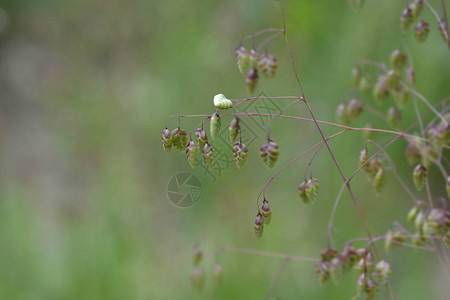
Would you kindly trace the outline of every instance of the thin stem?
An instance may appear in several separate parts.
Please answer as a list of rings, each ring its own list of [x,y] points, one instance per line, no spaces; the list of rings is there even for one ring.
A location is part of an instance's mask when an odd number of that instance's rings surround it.
[[[264,299],[269,299],[271,293],[276,287],[280,279],[290,260],[289,258],[286,258],[283,263],[280,267],[278,271],[268,289],[265,295]]]
[[[263,30],[262,30],[252,35],[246,36],[245,37],[241,39],[240,44],[242,45],[243,42],[249,39],[254,39],[259,36],[267,32],[273,32],[277,31],[279,32],[283,30],[279,29],[273,28],[268,28]]]
[[[215,252],[215,254],[218,254],[227,252],[242,253],[254,255],[265,256],[276,258],[281,258],[286,260],[287,259],[291,261],[301,261],[318,262],[319,260],[320,259],[314,257],[294,256],[280,253],[261,251],[249,249],[240,248],[224,247],[219,247]]]

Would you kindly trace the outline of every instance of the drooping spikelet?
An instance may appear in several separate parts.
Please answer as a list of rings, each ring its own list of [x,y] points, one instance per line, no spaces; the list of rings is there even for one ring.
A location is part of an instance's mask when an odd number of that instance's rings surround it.
[[[241,142],[236,142],[233,146],[233,154],[234,160],[236,164],[237,168],[241,168],[245,162],[248,156],[248,148]]]

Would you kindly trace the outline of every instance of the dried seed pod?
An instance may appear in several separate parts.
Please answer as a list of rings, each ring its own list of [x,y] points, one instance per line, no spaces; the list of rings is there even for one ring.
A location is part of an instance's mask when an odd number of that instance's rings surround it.
[[[307,181],[305,178],[305,180],[301,182],[298,188],[299,197],[300,197],[304,204],[309,204],[310,202],[306,194],[306,185]]]
[[[419,208],[418,206],[414,206],[408,213],[407,218],[408,222],[413,223],[414,223],[419,212]]]
[[[350,121],[354,121],[355,120],[363,113],[364,109],[364,104],[361,100],[357,99],[352,99],[348,104],[346,108],[346,112]]]
[[[241,142],[236,142],[233,146],[233,154],[234,160],[236,164],[237,168],[241,168],[245,162],[248,156],[248,148]]]
[[[207,136],[205,131],[202,126],[202,128],[197,128],[195,134],[195,138],[198,146],[198,150],[199,149],[201,153],[203,149],[208,140],[207,141]]]
[[[373,187],[376,194],[379,195],[383,186],[384,186],[385,178],[385,172],[383,167],[380,167],[377,172],[374,179],[373,183]]]
[[[406,148],[405,154],[408,161],[411,165],[417,164],[420,160],[421,156],[420,150],[418,148],[415,144],[410,142]]]
[[[229,137],[231,142],[234,143],[240,131],[240,120],[238,117],[234,117],[229,126]]]
[[[411,8],[407,7],[403,10],[400,20],[401,22],[401,27],[404,32],[406,32],[409,27],[413,22],[414,20]]]
[[[200,290],[203,288],[205,279],[205,275],[203,270],[201,267],[197,267],[191,274],[191,277],[190,275],[192,285],[198,290]]]
[[[394,99],[398,108],[404,108],[406,105],[409,99],[409,94],[405,89],[401,88],[399,88],[399,89],[393,92],[394,96]]]
[[[249,60],[249,55],[245,48],[241,45],[236,50],[236,57],[238,66],[241,73],[247,72],[246,71],[250,63]]]
[[[375,272],[378,277],[379,277],[385,284],[392,274],[392,269],[390,265],[390,264],[383,260],[379,261],[381,262],[378,262],[375,268]]]
[[[362,71],[359,65],[355,65],[352,70],[351,75],[352,83],[354,87],[359,87],[362,76]]]
[[[349,0],[349,4],[354,11],[358,11],[363,7],[364,1],[365,0]]]
[[[371,85],[371,80],[369,76],[364,74],[360,80],[359,87],[360,92],[365,95],[368,96],[370,91]]]
[[[366,140],[374,140],[376,136],[376,131],[369,130],[365,130],[363,133],[363,139]],[[369,123],[367,124],[366,124],[365,128],[368,128],[375,129],[375,127],[373,123]]]
[[[413,178],[414,184],[417,190],[420,191],[423,187],[425,183],[425,181],[427,177],[427,168],[425,167],[421,164],[420,164],[416,166],[413,172]]]
[[[199,244],[196,244],[193,249],[192,256],[193,260],[193,264],[194,266],[198,266],[202,260],[203,256],[203,252],[200,249],[198,245]]]
[[[269,203],[265,198],[262,205],[262,214],[264,222],[267,225],[269,225],[271,221],[271,209]]]
[[[174,147],[180,151],[184,152],[185,151],[189,140],[188,139],[188,133],[184,130],[180,128],[177,128],[173,130],[171,134],[172,136],[172,141],[173,147]]]
[[[448,28],[445,21],[443,20],[442,19],[439,23],[439,31],[442,38],[445,44],[446,43],[447,45],[448,41]]]
[[[206,143],[202,151],[204,162],[206,167],[210,170],[212,169],[214,159],[213,150],[210,144],[208,143]]]
[[[389,88],[394,91],[399,89],[400,85],[400,74],[395,70],[389,70],[386,75],[386,81],[388,85]]]
[[[251,68],[246,78],[245,84],[246,84],[247,91],[249,95],[253,95],[255,88],[259,78],[258,74],[258,70],[255,68]]]
[[[257,53],[256,49],[252,48],[249,55],[249,59],[250,67],[253,68],[257,68],[258,56],[258,51]]]
[[[415,28],[415,36],[418,42],[421,43],[425,42],[428,36],[430,31],[428,23],[422,20],[422,21],[417,24]]]
[[[162,136],[162,142],[163,148],[166,153],[169,153],[172,147],[172,136],[170,131],[167,128],[163,131]]]
[[[448,198],[450,198],[450,175],[448,178],[447,176],[446,185],[446,190]]]
[[[411,9],[413,20],[416,20],[422,10],[423,4],[423,0],[415,0],[414,2],[409,5],[410,10]]]
[[[392,107],[388,110],[387,119],[388,123],[395,129],[398,129],[402,120],[402,112],[398,109],[394,107]]]
[[[210,123],[210,130],[211,138],[214,139],[216,138],[220,130],[221,124],[220,117],[218,113],[216,112],[211,116]]]
[[[214,96],[213,102],[215,107],[221,109],[227,109],[232,107],[232,103],[231,100],[227,99],[223,94],[218,94]]]
[[[386,81],[386,77],[384,76],[380,76],[375,86],[373,91],[373,95],[375,99],[378,104],[382,104],[387,98],[389,95],[389,89],[388,85]]]
[[[398,70],[400,70],[407,66],[408,60],[407,62],[407,57],[401,50],[397,49],[393,51],[390,56],[390,63],[393,69]]]
[[[222,273],[222,269],[220,265],[218,264],[217,263],[214,267],[214,278],[217,285],[220,285],[222,282],[223,275]]]
[[[279,147],[273,140],[269,139],[269,141],[260,148],[260,156],[262,159],[264,163],[268,168],[272,168],[275,164],[279,156]]]
[[[191,139],[187,147],[186,153],[189,164],[192,168],[194,168],[196,167],[198,163],[197,158],[197,148],[194,142]]]
[[[367,147],[365,147],[361,150],[359,158],[359,165],[362,166],[363,164],[367,162],[368,158],[369,158],[368,153]]]
[[[259,69],[263,74],[266,78],[271,79],[273,78],[276,72],[277,68],[277,61],[275,57],[271,55],[267,54],[262,54],[264,55],[261,55],[258,61],[258,67]]]
[[[346,125],[350,125],[351,123],[350,119],[347,113],[347,103],[343,102],[345,103],[341,103],[337,108],[336,113],[336,119],[339,124]]]
[[[264,227],[264,219],[261,213],[258,213],[256,217],[255,222],[254,228],[255,230],[255,234],[257,238],[261,238],[263,233]]]
[[[311,178],[307,181],[306,186],[305,193],[309,200],[309,202],[313,203],[317,200],[319,189],[319,183],[317,179],[315,178]]]

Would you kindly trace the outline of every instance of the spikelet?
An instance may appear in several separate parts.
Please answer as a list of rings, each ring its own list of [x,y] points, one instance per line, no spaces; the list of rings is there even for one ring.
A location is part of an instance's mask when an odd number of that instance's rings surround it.
[[[172,141],[173,147],[174,147],[180,151],[184,152],[185,151],[189,140],[188,139],[188,135],[186,131],[180,128],[177,128],[172,131]]]
[[[215,139],[220,131],[221,123],[219,114],[216,112],[211,116],[210,123],[210,134],[212,139]]]
[[[376,136],[376,131],[368,130],[367,130],[363,132],[363,139],[366,140],[374,140]],[[365,128],[368,128],[375,129],[375,127],[373,123],[369,123],[367,124],[366,124]]]
[[[204,162],[206,167],[210,170],[212,169],[214,159],[213,150],[210,144],[208,143],[206,143],[202,151]]]
[[[371,80],[369,76],[364,74],[360,80],[359,87],[360,92],[365,95],[369,95],[370,90],[371,86]]]
[[[398,129],[400,125],[402,118],[402,112],[398,109],[394,107],[392,107],[388,110],[387,119],[388,123],[395,129]]]
[[[258,213],[255,220],[254,226],[255,234],[257,238],[261,238],[263,233],[264,227],[264,219],[262,215],[263,214]]]
[[[367,147],[365,147],[361,150],[359,158],[359,165],[361,166],[365,164],[363,163],[366,163],[368,159],[369,158],[368,153]]]
[[[186,153],[189,164],[192,168],[194,168],[196,167],[198,162],[197,159],[197,148],[194,142],[195,141],[190,140],[188,145],[187,148]]]
[[[262,205],[262,214],[264,222],[267,225],[269,225],[271,221],[271,209],[269,203],[265,198]]]
[[[392,90],[398,90],[400,86],[400,74],[395,70],[389,70],[386,75],[386,81],[388,85],[388,87]]]
[[[393,92],[394,96],[394,99],[396,103],[397,107],[401,109],[405,107],[409,99],[409,94],[405,89],[401,88],[399,88],[399,89]]]
[[[200,290],[203,288],[205,279],[205,275],[203,270],[201,267],[197,267],[191,274],[191,282],[194,287],[198,290]]]
[[[398,70],[400,70],[407,66],[407,57],[401,50],[397,49],[393,51],[390,56],[390,63],[393,69]]]
[[[241,45],[236,50],[236,56],[238,67],[241,73],[245,73],[248,68],[250,64],[249,59],[249,55],[245,48]]]
[[[374,179],[373,183],[373,187],[375,192],[377,195],[380,194],[381,190],[384,185],[385,179],[385,172],[383,167],[380,167],[377,172]]]
[[[413,20],[414,20],[412,11],[410,7],[406,7],[403,11],[400,18],[401,26],[402,29],[405,33],[409,27],[413,22]]]
[[[347,113],[347,108],[348,104],[344,102],[340,104],[339,104],[336,110],[336,120],[339,124],[346,125],[350,125],[351,123],[351,121]]]
[[[428,23],[422,20],[422,21],[417,24],[415,28],[415,36],[418,42],[421,43],[425,42],[428,36],[430,31]]]
[[[255,88],[259,78],[258,71],[256,68],[252,68],[247,75],[245,83],[246,85],[247,91],[249,95],[253,95]]]
[[[306,185],[307,181],[305,178],[305,180],[301,182],[298,188],[298,192],[299,196],[305,205],[311,203],[306,194]]]
[[[317,179],[315,178],[310,178],[307,182],[305,192],[308,199],[310,203],[314,203],[317,199],[319,190],[319,183]]]
[[[352,122],[355,120],[363,113],[364,109],[364,104],[361,100],[357,99],[352,99],[348,104],[346,107],[346,111],[347,115],[351,122]]]
[[[260,148],[260,156],[262,159],[264,163],[268,168],[272,168],[275,164],[278,158],[279,154],[279,147],[275,142],[270,139],[269,140],[269,141]]]
[[[240,119],[237,117],[236,117],[230,122],[229,129],[229,137],[231,142],[234,143],[240,130]]]
[[[236,164],[237,168],[241,168],[245,162],[248,156],[248,148],[241,142],[236,142],[233,146],[233,154],[234,160]]]
[[[214,278],[216,285],[220,285],[222,282],[223,275],[222,273],[222,269],[220,265],[218,264],[217,263],[214,267],[213,275],[214,273]]]
[[[232,103],[231,100],[227,99],[223,94],[218,94],[214,96],[213,102],[215,107],[221,109],[227,109],[232,107]]]
[[[421,153],[417,146],[416,147],[415,143],[410,142],[406,148],[405,153],[407,159],[409,163],[409,164],[413,165],[418,163],[420,161],[421,157]]]
[[[193,249],[192,254],[193,264],[194,266],[198,266],[202,260],[203,256],[203,252],[200,249],[198,245],[199,244],[196,244]]]
[[[362,76],[362,72],[360,67],[358,66],[360,65],[356,65],[352,68],[351,77],[352,83],[354,87],[359,87]]]
[[[207,136],[205,131],[202,126],[202,128],[197,128],[195,133],[195,137],[198,147],[198,148],[201,153],[203,149],[208,140],[207,141]]]
[[[410,10],[411,9],[413,20],[416,20],[418,16],[419,16],[423,6],[423,0],[415,0],[414,2],[409,5]]]
[[[250,68],[257,68],[258,58],[258,51],[257,53],[256,49],[252,48],[249,54],[249,60]]]
[[[162,136],[162,142],[163,148],[166,153],[169,153],[172,147],[172,136],[170,131],[167,128],[163,131]]]
[[[416,166],[413,172],[413,178],[414,184],[417,190],[420,191],[423,187],[425,183],[425,181],[427,177],[427,168],[425,167],[421,164],[420,164]]]
[[[262,54],[264,55],[261,55],[258,61],[258,67],[259,69],[266,78],[271,79],[273,78],[276,72],[277,68],[277,61],[275,57],[271,55],[267,54]]]
[[[373,95],[375,99],[378,104],[382,104],[387,98],[389,95],[389,89],[388,85],[386,81],[386,77],[384,76],[379,76],[377,83],[376,83],[373,91]]]

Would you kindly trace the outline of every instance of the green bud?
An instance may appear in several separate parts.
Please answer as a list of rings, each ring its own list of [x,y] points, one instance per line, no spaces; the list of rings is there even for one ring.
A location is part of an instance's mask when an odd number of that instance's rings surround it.
[[[364,109],[364,104],[361,100],[357,99],[352,99],[348,104],[346,107],[346,112],[350,121],[354,121],[355,120],[363,113]]]
[[[393,69],[398,70],[400,70],[407,66],[408,60],[407,62],[407,57],[401,50],[397,49],[393,51],[390,56],[390,63]]]
[[[409,99],[409,94],[405,89],[401,88],[393,92],[394,96],[394,99],[398,108],[404,108],[406,105]]]
[[[370,91],[371,85],[371,80],[369,76],[364,74],[360,80],[359,87],[360,92],[365,95],[368,96]]]
[[[241,142],[236,142],[233,146],[233,154],[234,160],[236,164],[237,168],[241,168],[245,162],[248,156],[248,148]]]
[[[430,31],[428,23],[422,20],[422,21],[417,24],[415,28],[415,36],[418,42],[421,43],[425,42],[428,36]]]
[[[246,84],[247,91],[249,95],[253,95],[255,88],[259,78],[258,74],[258,70],[255,68],[251,68],[246,78],[245,84]]]
[[[309,204],[310,202],[306,194],[306,185],[307,181],[305,178],[305,180],[301,182],[298,188],[299,197],[300,197],[304,204]]]
[[[214,157],[213,152],[213,150],[210,144],[208,143],[207,142],[202,150],[203,157],[205,165],[209,170],[211,170],[213,166]]]
[[[220,130],[221,124],[220,117],[218,113],[216,112],[211,116],[210,123],[210,130],[211,138],[214,139],[216,138]]]
[[[188,133],[184,130],[180,128],[177,128],[173,130],[171,134],[172,136],[172,143],[174,147],[180,151],[184,152],[186,149],[188,142],[189,142],[188,137]]]
[[[413,178],[414,184],[417,190],[420,191],[423,187],[425,183],[427,176],[427,168],[420,164],[416,166],[413,172]]]
[[[265,224],[268,225],[270,224],[271,220],[271,209],[269,203],[265,198],[262,205],[262,214],[264,221]]]
[[[214,278],[217,285],[220,285],[222,282],[223,275],[222,273],[222,269],[220,265],[218,264],[217,263],[214,267]]]
[[[203,128],[197,128],[195,134],[196,143],[197,143],[199,151],[202,152],[203,149],[205,145],[208,141],[207,138],[206,133]]]
[[[272,168],[275,164],[279,156],[279,146],[274,142],[270,139],[269,141],[260,148],[260,156],[262,159],[264,163],[268,168]]]
[[[403,11],[401,15],[400,22],[401,20],[401,27],[404,32],[406,32],[409,27],[413,22],[414,20],[412,11],[410,7],[406,7]]]
[[[241,73],[243,73],[247,70],[250,63],[249,60],[249,55],[245,48],[243,46],[239,46],[236,50],[236,57],[238,66]]]
[[[277,68],[277,61],[275,57],[271,55],[266,54],[262,54],[264,55],[261,55],[258,61],[258,67],[259,69],[263,74],[266,78],[271,79],[273,78],[276,72]]]
[[[221,109],[227,109],[232,107],[232,103],[231,100],[227,99],[223,94],[218,94],[214,96],[213,102],[215,107]]]
[[[203,269],[199,267],[197,267],[191,274],[191,282],[194,287],[198,290],[200,290],[203,288],[205,279],[205,275]]]
[[[163,131],[162,136],[162,142],[163,148],[166,153],[169,153],[172,147],[172,136],[169,130],[167,128]]]
[[[240,130],[240,119],[237,117],[236,117],[230,122],[229,129],[229,137],[231,142],[234,143]]]
[[[387,120],[390,125],[395,129],[398,129],[401,123],[402,119],[402,112],[398,109],[394,107],[391,107],[388,112],[387,116]]]
[[[373,95],[375,99],[378,104],[382,104],[387,98],[389,95],[389,89],[388,85],[386,81],[386,77],[384,76],[380,76],[375,86],[373,91]]]
[[[399,89],[400,85],[400,74],[395,70],[389,70],[386,75],[386,81],[388,85],[389,88],[394,91]]]
[[[258,213],[256,217],[255,222],[254,228],[255,230],[255,234],[257,238],[261,238],[263,233],[264,227],[264,219],[262,215],[263,214]]]
[[[376,194],[379,195],[383,186],[384,186],[385,178],[385,172],[383,167],[380,167],[377,172],[374,179],[373,183],[373,187]]]
[[[197,159],[197,148],[195,144],[191,139],[187,147],[186,153],[188,161],[191,167],[194,168],[196,167],[198,162]]]
[[[314,178],[310,178],[307,182],[305,192],[308,199],[310,203],[314,203],[317,200],[318,196],[319,188],[319,184],[318,180]]]
[[[357,65],[355,65],[352,70],[351,75],[352,83],[354,87],[359,87],[362,75],[362,71],[360,67]]]

